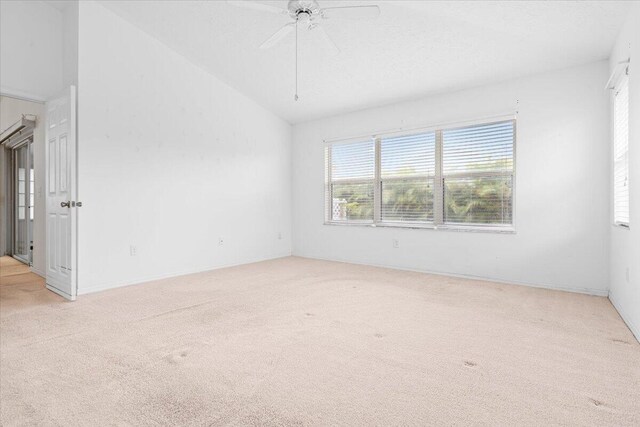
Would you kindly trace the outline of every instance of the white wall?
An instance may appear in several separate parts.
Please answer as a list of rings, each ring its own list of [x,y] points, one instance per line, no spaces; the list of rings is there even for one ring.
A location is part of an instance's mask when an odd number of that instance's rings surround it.
[[[45,100],[59,93],[63,86],[63,20],[62,13],[52,6],[40,1],[0,1],[0,89],[4,94],[23,95],[41,100]]]
[[[611,255],[610,298],[637,338],[640,340],[640,4],[636,4],[631,11],[624,27],[620,34],[610,57],[610,68],[620,61],[631,58],[629,81],[630,106],[629,125],[630,158],[629,162],[630,172],[630,230],[611,225]],[[612,213],[608,223],[613,224]],[[609,141],[614,141],[612,135]],[[611,153],[606,159],[611,159]]]
[[[414,102],[407,102],[302,124],[294,126],[293,165],[294,255],[463,275],[605,295],[608,289],[609,189],[609,164],[602,160],[608,157],[609,113],[608,95],[602,88],[609,74],[606,61],[580,67],[538,75],[470,90],[434,96]],[[323,139],[362,134],[379,130],[461,121],[514,112],[517,108],[519,112],[517,125],[516,234],[500,234],[323,225],[324,215],[324,174]],[[392,239],[399,239],[399,248],[392,248]]]
[[[46,220],[44,191],[45,181],[45,146],[44,105],[40,103],[29,102],[8,97],[0,96],[0,129],[3,130],[20,119],[22,114],[32,114],[37,116],[33,144],[35,192],[33,243],[34,245],[32,270],[42,276],[44,275],[46,262],[45,257],[45,239],[46,235],[45,220]],[[1,167],[0,172],[0,222],[1,226],[0,237],[0,252],[4,253],[9,244],[7,240],[6,228],[7,214],[6,210],[8,205],[6,195],[5,170]],[[2,148],[3,154],[6,149]]]
[[[78,79],[78,35],[79,25],[78,21],[79,5],[77,1],[70,1],[65,4],[62,12],[62,89],[66,88],[72,85],[77,85]]]
[[[291,126],[97,3],[81,1],[79,14],[79,198],[84,204],[79,213],[79,293],[83,293],[168,276],[290,255],[291,241]],[[137,256],[130,256],[130,245],[137,246]],[[218,237],[223,237],[224,245],[218,245]]]

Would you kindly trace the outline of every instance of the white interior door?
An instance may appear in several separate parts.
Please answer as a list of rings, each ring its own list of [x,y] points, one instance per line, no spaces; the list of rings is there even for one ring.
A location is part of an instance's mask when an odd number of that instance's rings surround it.
[[[46,243],[46,280],[47,288],[73,301],[77,293],[77,258],[76,254],[77,238],[77,209],[76,196],[77,192],[76,171],[76,88],[72,85],[64,94],[57,98],[47,102],[46,115]]]

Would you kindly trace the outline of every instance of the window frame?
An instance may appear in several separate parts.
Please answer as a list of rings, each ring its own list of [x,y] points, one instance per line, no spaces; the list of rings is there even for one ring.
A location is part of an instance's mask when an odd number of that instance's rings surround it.
[[[361,137],[353,137],[329,140],[324,140],[325,184],[324,194],[325,204],[325,225],[379,227],[474,232],[516,234],[516,214],[517,124],[517,116],[512,114],[483,119],[406,129],[396,130],[365,135]],[[492,172],[472,172],[456,174],[457,177],[478,176],[486,177],[493,176],[512,176],[511,215],[511,224],[498,224],[444,223],[445,214],[443,162],[443,131],[485,125],[512,122],[513,130],[513,145],[512,149],[513,165],[510,173]],[[408,221],[381,221],[382,200],[381,195],[382,190],[381,167],[381,139],[393,136],[407,136],[434,131],[435,137],[434,217],[432,222]],[[363,142],[371,139],[374,143],[374,181],[373,220],[333,220],[332,184],[331,175],[331,148],[333,144],[356,142]]]
[[[621,86],[625,86],[627,93],[627,126],[626,157],[626,167],[628,184],[627,194],[628,192],[627,200],[630,205],[631,199],[630,182],[630,172],[629,153],[630,149],[629,130],[630,111],[629,106],[629,68],[627,64],[624,71],[617,80],[613,88],[612,104],[613,120],[612,127],[613,125],[613,138],[611,150],[611,174],[612,185],[611,190],[612,194],[611,199],[611,207],[612,225],[618,228],[630,230],[630,207],[629,205],[627,214],[628,218],[628,222],[618,221],[616,215],[616,186],[615,179],[617,162],[624,156],[616,157],[616,105],[616,98],[619,92]]]

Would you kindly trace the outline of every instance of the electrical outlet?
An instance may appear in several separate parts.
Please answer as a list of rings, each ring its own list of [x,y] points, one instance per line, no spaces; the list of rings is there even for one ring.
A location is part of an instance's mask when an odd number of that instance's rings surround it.
[[[278,232],[277,237],[278,240],[282,240],[282,233],[280,232]]]
[[[219,237],[218,244],[220,246],[224,245],[224,239],[221,237]]]
[[[399,240],[397,239],[392,239],[392,244],[393,248],[399,248]]]
[[[133,245],[130,245],[130,256],[136,256],[137,254],[137,246]]]

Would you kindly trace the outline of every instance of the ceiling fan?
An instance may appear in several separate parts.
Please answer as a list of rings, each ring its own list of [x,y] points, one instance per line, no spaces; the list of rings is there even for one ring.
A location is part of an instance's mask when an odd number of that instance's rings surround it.
[[[276,6],[249,0],[227,0],[228,4],[238,7],[266,12],[276,15],[288,16],[291,21],[285,24],[258,47],[262,49],[268,49],[282,41],[286,36],[295,31],[296,41],[296,93],[293,99],[298,100],[297,87],[297,75],[298,27],[301,26],[309,31],[316,32],[332,52],[339,53],[339,48],[333,40],[325,31],[321,24],[321,20],[334,19],[354,19],[358,20],[373,19],[380,15],[380,6],[374,5],[341,6],[329,7],[320,7],[317,0],[289,0],[286,9],[281,8]]]

